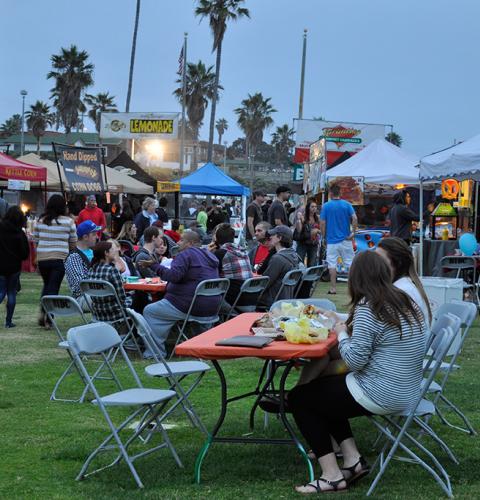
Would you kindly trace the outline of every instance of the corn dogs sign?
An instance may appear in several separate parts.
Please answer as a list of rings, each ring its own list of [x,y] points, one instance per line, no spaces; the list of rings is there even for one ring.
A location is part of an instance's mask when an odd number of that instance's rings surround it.
[[[116,138],[121,139],[159,139],[163,140],[176,139],[178,135],[178,113],[101,113],[100,137],[106,139]]]

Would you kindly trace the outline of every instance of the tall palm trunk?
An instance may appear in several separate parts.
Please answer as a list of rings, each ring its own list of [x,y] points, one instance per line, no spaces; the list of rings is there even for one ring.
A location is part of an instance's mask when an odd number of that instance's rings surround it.
[[[214,136],[215,124],[216,106],[218,90],[220,69],[221,62],[222,44],[222,40],[220,40],[217,47],[216,52],[216,61],[215,80],[214,93],[213,97],[211,101],[211,111],[209,133],[209,137],[207,158],[207,162],[212,162]]]
[[[40,136],[38,136],[37,139],[37,150],[36,152],[39,157],[40,151]]]
[[[132,46],[130,65],[129,74],[129,78],[127,94],[126,103],[126,107],[125,111],[129,113],[132,88],[133,76],[135,58],[137,37],[139,21],[140,9],[141,0],[137,0],[135,21],[133,37]]]
[[[223,135],[223,134],[219,132],[218,137],[218,144],[220,145],[222,144],[222,140],[221,142]]]

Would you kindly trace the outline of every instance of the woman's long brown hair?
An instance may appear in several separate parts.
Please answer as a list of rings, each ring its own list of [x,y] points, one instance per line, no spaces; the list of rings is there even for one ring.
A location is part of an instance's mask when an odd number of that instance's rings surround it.
[[[97,243],[93,249],[93,256],[91,265],[92,269],[105,260],[105,255],[112,247],[112,243],[108,241],[102,241]]]
[[[408,277],[411,279],[425,303],[428,310],[428,320],[430,325],[432,318],[432,314],[429,301],[420,279],[415,269],[414,259],[410,248],[405,241],[396,237],[383,238],[378,244],[378,247],[383,249],[387,253],[393,268],[393,282],[394,282],[403,277]]]
[[[423,322],[423,315],[420,309],[405,292],[401,291],[393,285],[391,271],[386,261],[379,255],[371,251],[364,251],[357,255],[354,260],[349,272],[348,289],[350,297],[350,312],[346,324],[351,335],[353,324],[353,320],[356,307],[361,303],[367,303],[377,318],[381,321],[400,329],[400,336],[402,335],[401,328],[401,318],[405,319],[410,325],[415,321],[420,324]]]

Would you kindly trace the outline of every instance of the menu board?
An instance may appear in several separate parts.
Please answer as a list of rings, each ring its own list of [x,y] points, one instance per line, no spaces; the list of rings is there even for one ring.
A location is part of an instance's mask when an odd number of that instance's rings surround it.
[[[340,197],[344,200],[349,202],[353,205],[364,205],[364,177],[334,177],[329,179],[329,185],[330,187],[335,184],[340,186]]]

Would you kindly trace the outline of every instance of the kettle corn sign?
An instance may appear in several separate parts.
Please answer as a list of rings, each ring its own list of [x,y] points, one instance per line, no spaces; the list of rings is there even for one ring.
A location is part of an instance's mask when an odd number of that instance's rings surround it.
[[[101,113],[100,137],[104,139],[159,139],[163,140],[176,139],[178,135],[178,113]]]

